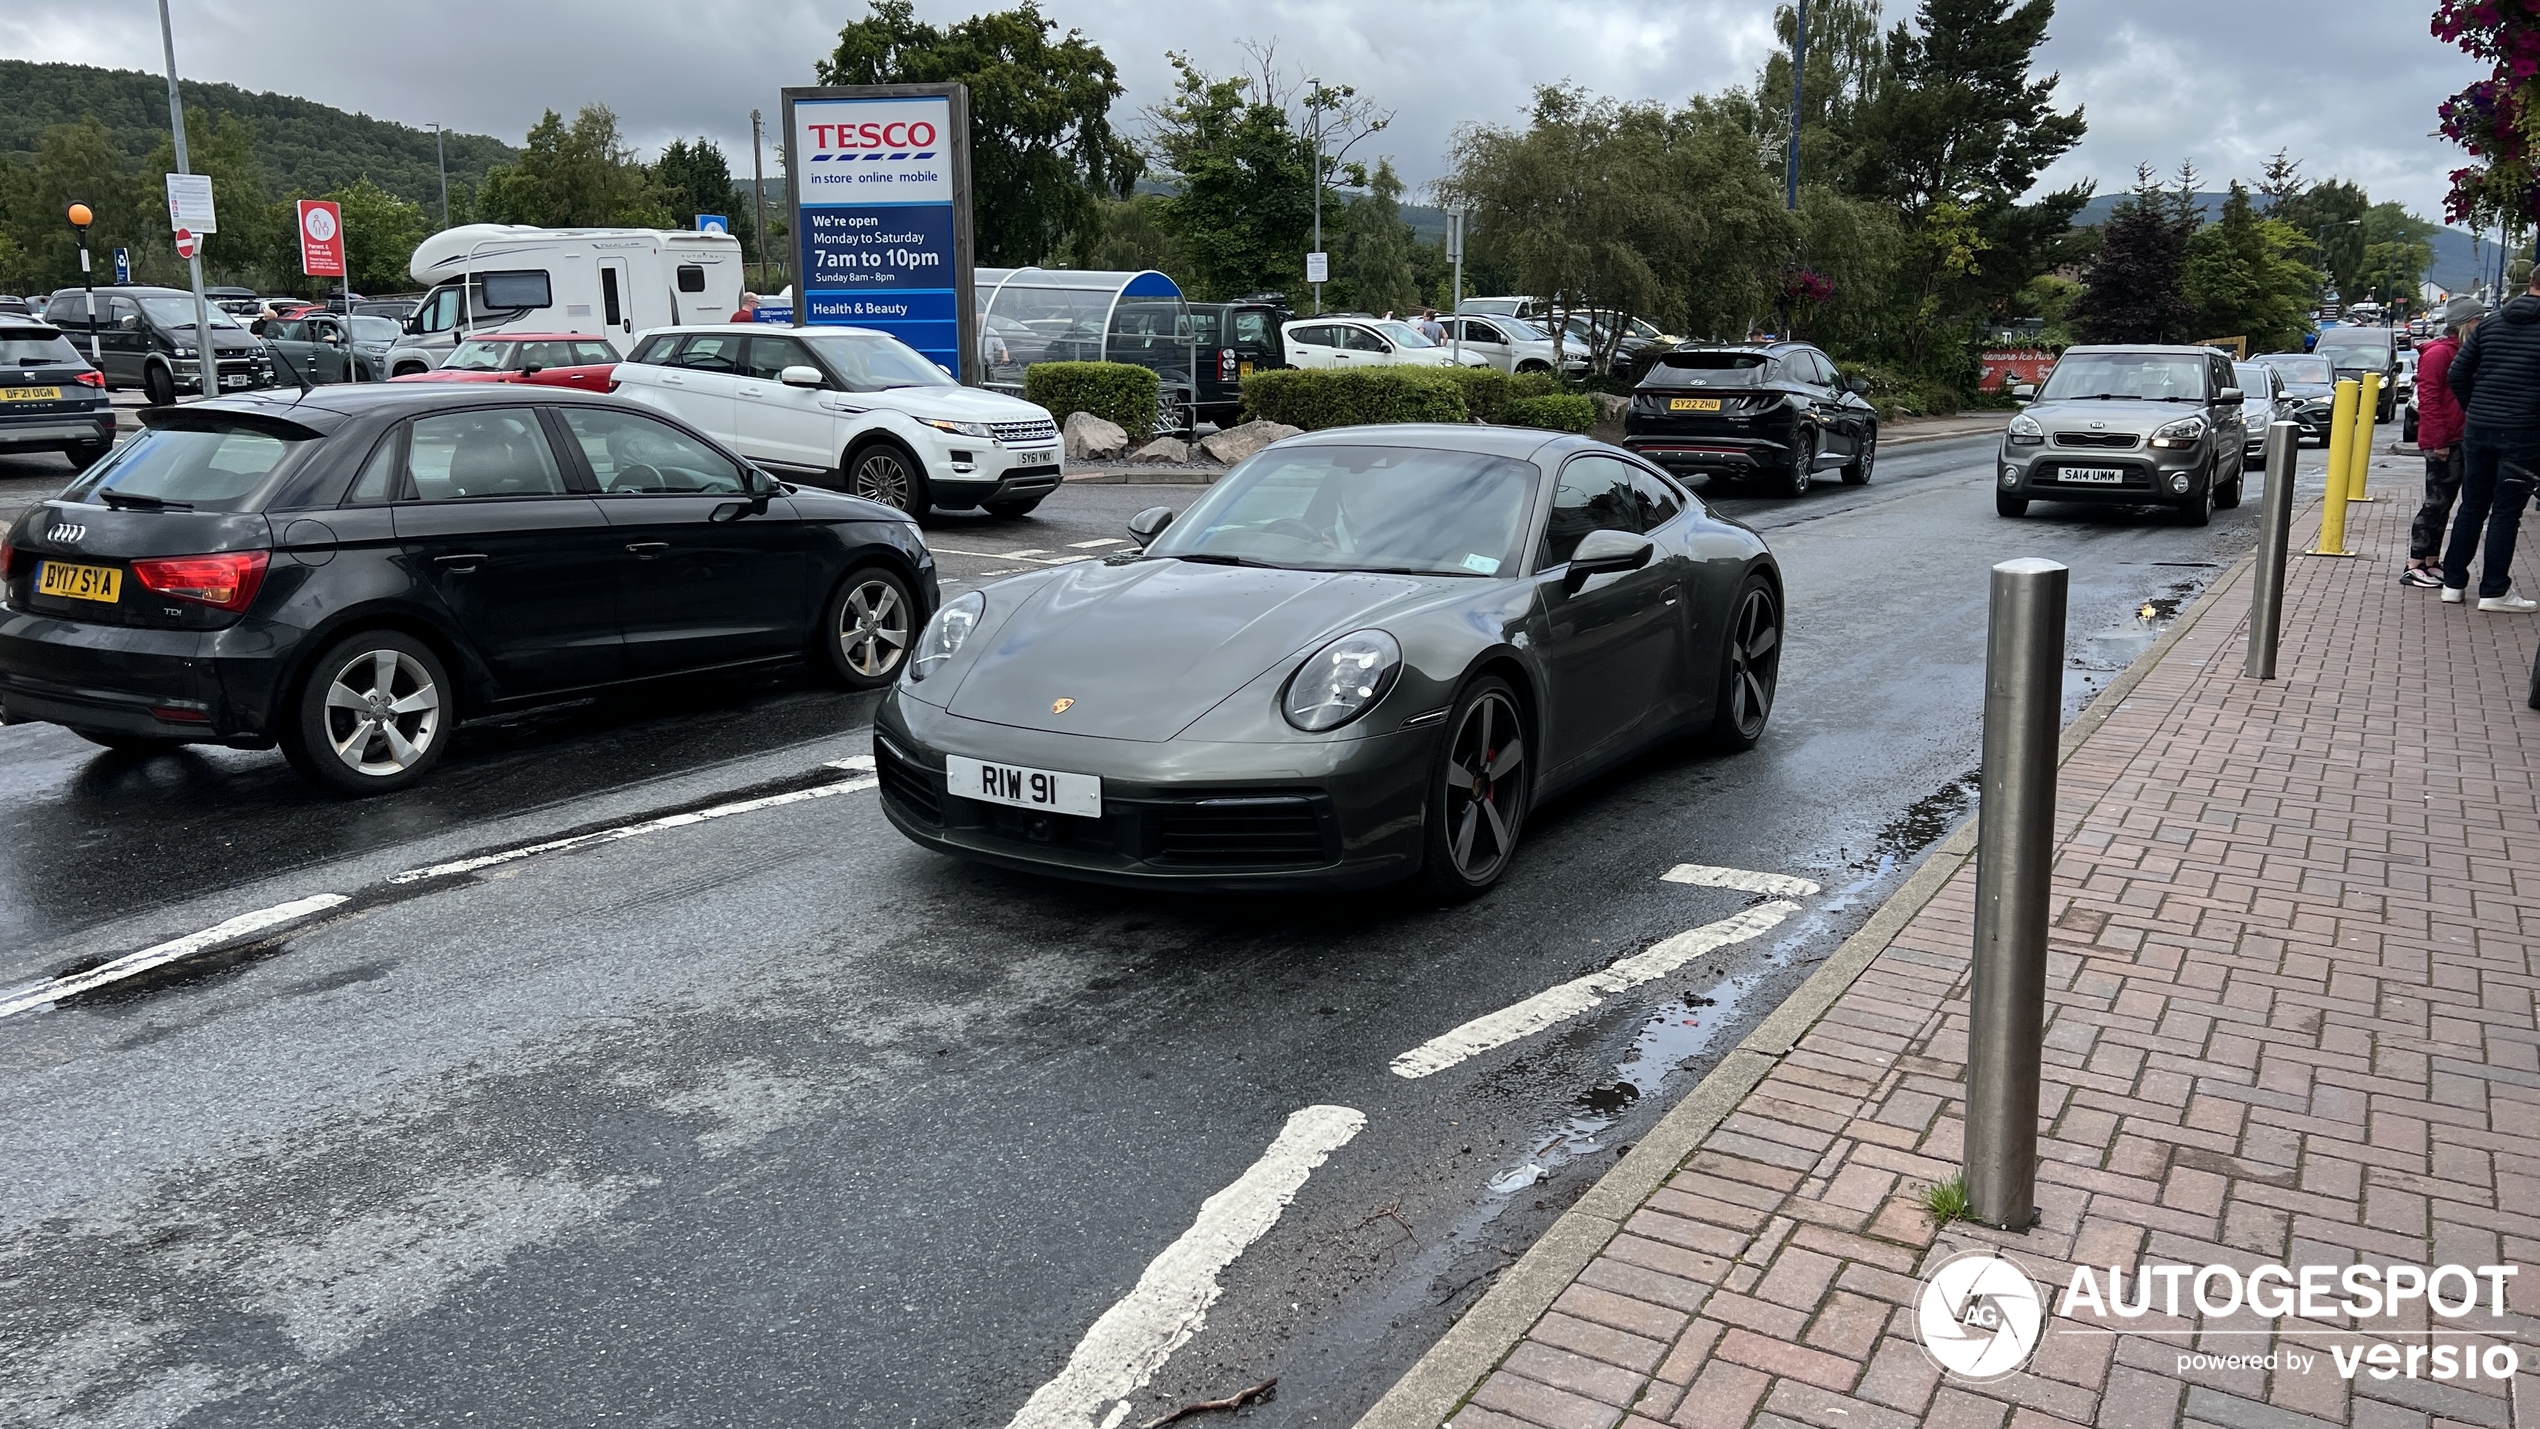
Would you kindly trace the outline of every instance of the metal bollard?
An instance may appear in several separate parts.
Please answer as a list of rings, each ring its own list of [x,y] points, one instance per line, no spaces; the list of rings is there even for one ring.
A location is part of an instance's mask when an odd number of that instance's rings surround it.
[[[2298,423],[2280,420],[2270,425],[2265,440],[2266,481],[2253,586],[2249,643],[2244,672],[2248,678],[2274,679],[2300,434]]]
[[[2367,475],[2376,423],[2377,401],[2382,379],[2378,372],[2367,372],[2362,379],[2355,416],[2354,438],[2348,454],[2349,479],[2347,487],[2348,502],[2370,502],[2376,499],[2366,493]]]
[[[2035,1221],[2035,1172],[2060,715],[2069,568],[2049,560],[2028,558],[1992,567],[1983,731],[1978,860],[1963,1165],[1972,1218],[1997,1228],[2024,1229]]]
[[[2304,554],[2342,557],[2351,554],[2343,549],[2348,486],[2346,475],[2348,455],[2353,442],[2353,418],[2359,385],[2351,379],[2337,382],[2330,426],[2326,489],[2321,526],[2316,545]]]

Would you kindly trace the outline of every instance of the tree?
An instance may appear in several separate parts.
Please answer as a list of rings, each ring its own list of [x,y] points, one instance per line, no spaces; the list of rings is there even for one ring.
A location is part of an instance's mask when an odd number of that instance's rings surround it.
[[[2317,249],[2317,264],[2346,301],[2354,301],[2365,259],[2366,240],[2363,223],[2370,204],[2366,192],[2354,183],[2334,179],[2308,186],[2276,204],[2269,215],[2288,223]]]
[[[217,231],[204,237],[200,250],[208,282],[260,278],[276,231],[262,167],[256,156],[251,127],[235,115],[210,116],[187,109],[188,161],[192,173],[211,177]],[[165,175],[176,171],[173,136],[166,136],[145,156],[131,179],[134,211],[155,217],[156,223],[143,223],[132,253],[135,281],[184,286],[190,281],[190,266],[176,255],[167,217]]]
[[[95,217],[87,239],[94,261],[103,268],[114,246],[135,246],[146,231],[167,232],[163,195],[145,209],[136,209],[124,159],[106,126],[92,115],[75,122],[52,125],[40,133],[31,165],[11,163],[0,169],[0,234],[6,234],[16,251],[11,282],[36,292],[79,283],[76,237],[64,217],[72,202],[89,204]]]
[[[1861,117],[1888,74],[1886,50],[1880,28],[1881,10],[1877,0],[1811,0],[1805,81],[1802,90],[1800,182],[1836,183],[1851,172],[1862,144]],[[1798,31],[1795,11],[1790,5],[1776,5],[1774,19],[1777,45],[1755,84],[1756,137],[1770,152],[1768,161],[1782,161],[1791,97],[1791,47]]]
[[[1405,312],[1421,307],[1423,299],[1413,264],[1416,236],[1400,215],[1401,181],[1388,160],[1381,158],[1363,193],[1350,199],[1342,213],[1340,240],[1334,252],[1334,272],[1342,287],[1339,303],[1372,312]]]
[[[1291,126],[1281,92],[1258,77],[1212,78],[1181,54],[1167,56],[1178,74],[1172,95],[1149,111],[1153,149],[1179,182],[1179,190],[1158,202],[1162,225],[1184,254],[1194,295],[1218,299],[1266,289],[1294,290],[1303,280],[1303,254],[1310,238],[1316,186],[1309,146]]]
[[[1061,254],[1067,266],[1089,270],[1120,271],[1154,270],[1164,272],[1187,290],[1191,285],[1181,253],[1162,217],[1163,200],[1154,194],[1140,194],[1124,200],[1103,200],[1100,235],[1089,245],[1073,238]]]
[[[2189,230],[2179,221],[2174,203],[2146,168],[2139,168],[2133,196],[2118,205],[2103,229],[2100,252],[2088,270],[2083,292],[2071,304],[2070,315],[2082,339],[2091,342],[2181,342],[2190,340],[2197,313],[2182,289]]]
[[[2186,242],[2180,289],[2193,309],[2199,337],[2246,336],[2254,351],[2275,351],[2295,346],[2309,322],[2308,312],[2320,275],[2297,257],[2309,247],[2302,235],[2280,220],[2260,217],[2245,186],[2234,182],[2218,220],[2197,230]]]
[[[974,240],[982,263],[1009,266],[1042,262],[1071,240],[1081,245],[1099,241],[1103,227],[1102,198],[1128,198],[1143,167],[1136,149],[1111,130],[1109,106],[1125,92],[1108,57],[1073,28],[1053,44],[1054,24],[1029,0],[1011,10],[977,15],[941,29],[915,20],[910,0],[873,0],[871,14],[842,28],[834,55],[816,67],[820,84],[964,83],[968,88],[973,191],[995,198],[973,207]]]
[[[2433,255],[2430,240],[2437,226],[2412,215],[2398,202],[2383,202],[2368,209],[2360,232],[2365,242],[2363,260],[2358,269],[2356,298],[2367,297],[2385,304],[2400,300],[2415,307]]]
[[[652,175],[620,137],[616,116],[606,105],[586,104],[569,127],[552,109],[528,132],[518,164],[490,169],[478,198],[479,215],[487,221],[550,227],[665,227],[670,221],[670,212]]]
[[[411,289],[414,285],[408,265],[416,247],[434,231],[437,212],[428,216],[423,205],[401,198],[376,185],[365,174],[352,184],[324,195],[340,207],[350,282],[356,292],[381,293]]]

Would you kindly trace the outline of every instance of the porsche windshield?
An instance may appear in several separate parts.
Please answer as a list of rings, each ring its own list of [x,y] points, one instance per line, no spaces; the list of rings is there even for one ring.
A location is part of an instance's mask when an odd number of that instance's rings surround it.
[[[1263,453],[1216,484],[1147,548],[1150,557],[1315,570],[1383,571],[1482,577],[1514,575],[1538,472],[1530,463],[1469,452],[1408,447],[1312,445]]]

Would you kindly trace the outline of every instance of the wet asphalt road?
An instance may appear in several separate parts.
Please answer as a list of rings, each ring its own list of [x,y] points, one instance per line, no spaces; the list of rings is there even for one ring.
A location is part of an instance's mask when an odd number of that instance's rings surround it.
[[[2252,540],[2256,499],[2198,532],[2159,516],[2043,506],[2004,522],[1986,500],[1991,437],[1890,450],[1869,488],[1824,487],[1799,503],[1721,495],[1784,562],[1793,608],[1780,702],[1764,745],[1741,757],[1669,748],[1537,813],[1505,885],[1473,906],[1441,910],[1402,896],[1198,900],[1081,887],[943,861],[900,840],[862,788],[447,878],[392,884],[399,870],[759,793],[838,787],[824,763],[866,752],[870,703],[782,675],[546,712],[466,732],[432,785],[389,799],[343,805],[301,790],[274,755],[213,751],[130,760],[41,725],[0,728],[0,991],[312,893],[352,900],[283,936],[0,1025],[0,1323],[0,1424],[520,1423],[1002,1425],[1301,1107],[1353,1107],[1367,1119],[1221,1279],[1225,1294],[1131,1404],[1127,1424],[1278,1375],[1279,1394],[1243,1424],[1347,1424],[1703,1070],[1858,925],[1970,802],[1988,563],[2039,554],[2074,566],[2067,709],[2076,709]],[[1535,1037],[1413,1082],[1386,1070],[1394,1056],[1457,1025],[1760,899],[1658,880],[1684,861],[1803,876],[1825,885],[1791,920]],[[1097,550],[1142,505],[1183,505],[1199,488],[1071,484],[1028,520],[941,517],[929,531],[952,587]],[[44,474],[0,458],[0,502]]]

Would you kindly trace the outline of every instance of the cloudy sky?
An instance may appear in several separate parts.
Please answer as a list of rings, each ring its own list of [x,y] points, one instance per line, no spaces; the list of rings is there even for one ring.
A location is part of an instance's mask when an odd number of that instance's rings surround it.
[[[517,139],[543,110],[606,101],[646,149],[680,134],[720,138],[745,173],[749,109],[774,111],[780,86],[807,83],[841,24],[866,12],[855,0],[172,0],[179,59],[186,75],[290,93],[379,116]],[[2437,102],[2479,75],[2470,60],[2429,37],[2423,0],[2063,0],[2042,60],[2063,75],[2062,96],[2087,107],[2090,136],[2049,178],[2123,186],[2140,160],[2168,170],[2187,157],[2216,182],[2251,177],[2274,149],[2290,148],[2312,176],[2341,175],[2434,218],[2457,152],[2432,135]],[[1352,84],[1398,114],[1391,130],[1372,141],[1416,186],[1438,175],[1450,133],[1459,123],[1516,121],[1531,85],[1567,79],[1619,96],[1670,101],[1750,80],[1769,49],[1771,0],[1047,0],[1044,12],[1102,45],[1130,90],[1124,124],[1168,85],[1167,50],[1184,50],[1213,72],[1242,66],[1241,40],[1275,41],[1280,58],[1331,82]],[[157,70],[162,65],[155,6],[147,0],[26,0],[0,11],[0,56]],[[1005,0],[917,0],[921,16],[946,21]],[[1908,14],[1913,0],[1886,0],[1891,22]]]

